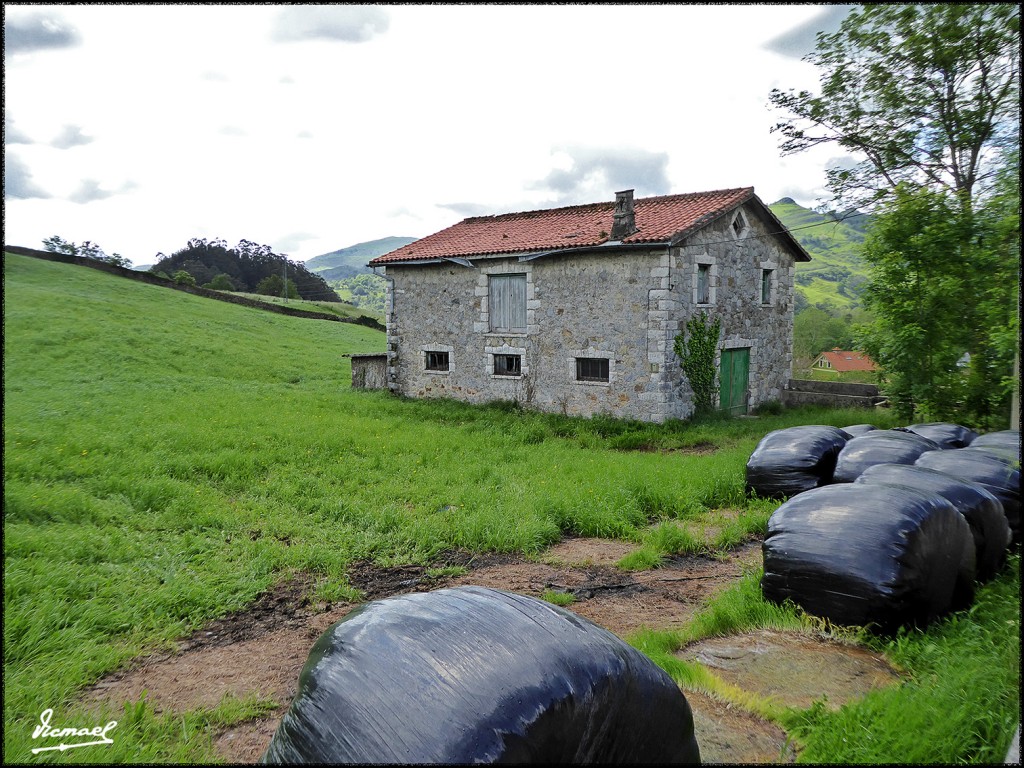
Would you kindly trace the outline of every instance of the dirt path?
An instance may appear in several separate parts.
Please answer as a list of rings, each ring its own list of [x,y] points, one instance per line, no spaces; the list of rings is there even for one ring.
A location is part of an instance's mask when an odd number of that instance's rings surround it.
[[[181,643],[175,654],[147,658],[132,668],[102,680],[85,694],[85,700],[118,706],[147,692],[148,700],[157,711],[177,711],[216,706],[226,694],[242,697],[255,693],[281,703],[272,716],[233,727],[215,737],[216,752],[230,763],[257,763],[297,689],[298,675],[315,640],[354,605],[309,605],[310,581],[299,577],[264,595],[248,611],[220,619]],[[382,569],[366,562],[353,564],[349,581],[371,600],[392,595],[469,584],[498,588],[538,597],[548,590],[570,592],[577,598],[567,608],[622,637],[642,627],[667,630],[685,625],[703,602],[761,563],[760,543],[753,540],[721,558],[701,557],[674,558],[652,571],[624,572],[613,565],[634,547],[626,542],[597,539],[567,539],[549,550],[538,562],[507,556],[452,553],[440,564],[468,567],[464,576],[431,579],[422,565]],[[802,707],[824,694],[832,704],[898,679],[883,661],[856,649],[809,640],[761,633],[703,643],[680,652],[705,664],[723,679],[764,696],[773,695]],[[687,691],[704,763],[789,763],[796,757],[779,727],[706,695]],[[781,668],[768,662],[772,658],[785,659]]]

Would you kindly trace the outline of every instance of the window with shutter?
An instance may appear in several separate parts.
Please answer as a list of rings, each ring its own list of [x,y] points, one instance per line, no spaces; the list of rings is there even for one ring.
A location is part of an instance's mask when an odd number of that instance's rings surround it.
[[[526,294],[526,274],[513,274],[509,275],[489,275],[489,308],[490,328],[491,332],[510,333],[525,333],[527,329]]]
[[[710,304],[710,279],[711,269],[710,265],[704,264],[699,264],[697,275],[697,304]]]

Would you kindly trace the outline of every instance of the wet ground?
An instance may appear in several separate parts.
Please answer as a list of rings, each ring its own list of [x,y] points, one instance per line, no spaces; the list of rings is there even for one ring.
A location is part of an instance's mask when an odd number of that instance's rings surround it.
[[[298,675],[316,638],[355,606],[351,604],[326,605],[310,603],[312,582],[299,576],[276,587],[243,612],[220,619],[180,642],[175,653],[145,659],[128,669],[104,679],[84,694],[87,700],[119,705],[139,698],[144,692],[156,710],[181,712],[200,707],[215,707],[225,695],[270,697],[281,704],[270,716],[231,727],[215,737],[217,753],[229,763],[257,763],[297,689]],[[666,560],[659,569],[637,572],[619,570],[614,565],[636,545],[616,540],[575,538],[563,541],[534,561],[514,556],[449,553],[432,567],[450,565],[466,569],[464,575],[433,579],[423,566],[380,567],[364,562],[352,565],[348,580],[370,600],[397,594],[470,584],[508,590],[537,597],[548,591],[571,593],[576,599],[566,607],[623,638],[641,628],[672,629],[684,626],[709,598],[761,564],[760,542],[751,541],[723,557],[682,557]],[[832,707],[879,686],[898,683],[898,676],[882,659],[859,648],[805,635],[759,632],[707,640],[679,651],[680,657],[699,661],[727,684],[790,706],[806,707],[823,696]],[[694,713],[695,729],[704,763],[788,763],[796,758],[784,732],[776,725],[727,702],[696,691],[684,691]]]

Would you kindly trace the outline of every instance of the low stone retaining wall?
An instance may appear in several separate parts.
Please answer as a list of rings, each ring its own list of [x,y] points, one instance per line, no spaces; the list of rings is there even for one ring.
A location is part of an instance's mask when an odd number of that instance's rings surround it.
[[[886,405],[886,397],[880,396],[877,385],[790,379],[782,393],[782,404],[788,406],[795,406],[812,404],[839,408],[850,407],[860,407],[869,408]]]

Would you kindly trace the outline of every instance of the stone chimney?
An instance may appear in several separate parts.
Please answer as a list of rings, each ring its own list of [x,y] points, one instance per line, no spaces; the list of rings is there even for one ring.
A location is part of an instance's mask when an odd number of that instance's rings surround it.
[[[630,189],[624,191],[616,192],[616,200],[610,239],[614,241],[621,240],[636,232],[633,194],[634,190]]]

